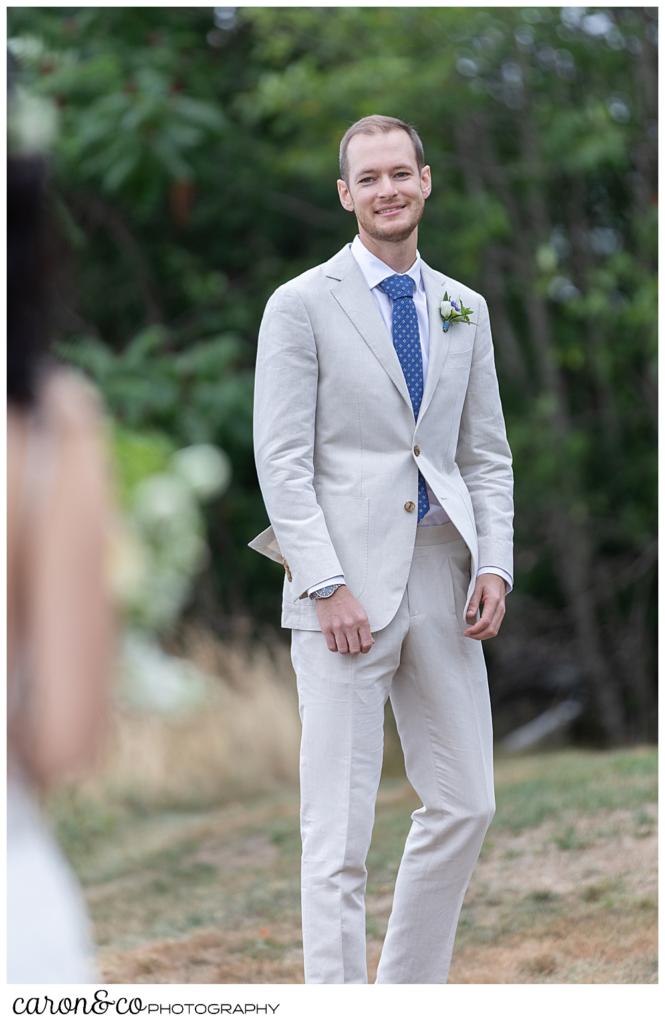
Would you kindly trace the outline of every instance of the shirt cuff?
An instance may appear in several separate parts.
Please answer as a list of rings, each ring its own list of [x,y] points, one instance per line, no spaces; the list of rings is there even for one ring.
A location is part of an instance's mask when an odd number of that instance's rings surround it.
[[[481,566],[477,572],[477,576],[483,573],[492,573],[500,576],[507,583],[506,596],[513,590],[513,577],[505,570],[496,566]]]
[[[338,583],[341,584],[345,584],[345,577],[342,575],[337,575],[310,587],[307,592],[309,597],[315,591],[319,590],[325,586]]]

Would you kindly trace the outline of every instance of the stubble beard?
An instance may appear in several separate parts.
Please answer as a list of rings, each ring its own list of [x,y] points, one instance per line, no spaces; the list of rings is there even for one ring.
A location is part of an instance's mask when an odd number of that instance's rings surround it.
[[[417,227],[422,217],[424,210],[424,199],[419,207],[414,210],[408,224],[398,229],[391,228],[390,224],[386,224],[385,229],[373,219],[368,223],[361,222],[361,225],[368,236],[377,241],[384,242],[402,242],[409,238]]]

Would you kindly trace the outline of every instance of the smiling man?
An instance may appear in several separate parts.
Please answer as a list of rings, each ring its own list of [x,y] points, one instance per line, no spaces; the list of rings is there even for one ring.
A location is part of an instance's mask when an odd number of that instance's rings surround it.
[[[446,983],[461,904],[494,811],[491,713],[482,641],[498,635],[512,581],[512,462],[501,409],[487,305],[479,292],[424,263],[417,250],[418,226],[433,185],[420,140],[412,126],[392,117],[370,116],[351,125],[341,141],[338,192],[342,207],[357,218],[358,235],[329,261],[280,286],[267,303],[259,335],[255,383],[254,438],[258,477],[271,525],[249,545],[285,565],[281,625],[290,628],[302,726],[301,757],[302,914],[305,979],[308,983],[366,983],[365,907],[366,865],[382,763],[384,707],[391,701],[403,750],[407,776],[423,806],[415,810],[397,877],[393,904],[376,978],[377,983]]]

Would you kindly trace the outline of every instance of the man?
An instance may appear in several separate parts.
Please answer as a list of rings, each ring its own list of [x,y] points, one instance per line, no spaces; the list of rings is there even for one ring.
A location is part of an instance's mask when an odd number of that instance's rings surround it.
[[[460,907],[494,809],[491,711],[481,641],[498,634],[512,580],[512,468],[497,385],[487,304],[481,294],[426,265],[417,252],[418,225],[431,189],[431,177],[416,130],[398,119],[372,115],[351,126],[341,140],[338,191],[342,207],[356,216],[359,234],[333,258],[279,287],[267,303],[258,342],[254,414],[255,452],[259,480],[271,525],[249,545],[285,565],[282,626],[290,627],[302,725],[301,759],[302,911],[305,980],[309,983],[366,983],[365,924],[365,866],[382,763],[384,705],[391,699],[409,780],[423,804],[414,814],[397,878],[393,905],[376,979],[378,983],[446,983]],[[441,305],[446,293],[457,305]]]

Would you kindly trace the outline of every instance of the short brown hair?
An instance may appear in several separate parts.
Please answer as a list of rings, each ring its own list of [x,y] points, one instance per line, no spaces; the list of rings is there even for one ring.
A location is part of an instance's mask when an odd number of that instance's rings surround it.
[[[340,175],[348,184],[348,170],[347,149],[351,138],[358,134],[376,134],[381,132],[386,133],[396,129],[404,130],[409,136],[413,144],[419,172],[425,163],[423,144],[415,128],[401,119],[382,115],[369,115],[353,123],[346,131],[340,143],[339,158]]]

